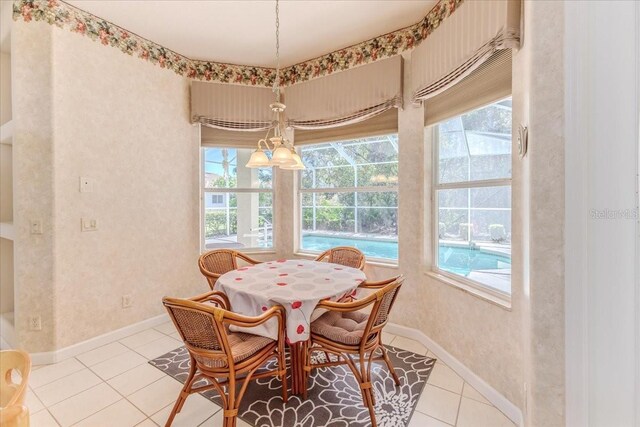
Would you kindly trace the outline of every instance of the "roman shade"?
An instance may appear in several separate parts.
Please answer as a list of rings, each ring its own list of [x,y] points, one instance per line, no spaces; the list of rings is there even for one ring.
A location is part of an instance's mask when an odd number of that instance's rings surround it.
[[[296,145],[312,144],[326,142],[331,142],[369,137],[392,134],[397,132],[398,128],[398,108],[392,108],[368,120],[350,125],[345,126],[312,130],[295,129],[294,134],[294,140]]]
[[[265,137],[267,130],[251,131],[242,131],[218,129],[203,125],[201,128],[201,145],[213,147],[220,146],[231,146],[241,148],[249,148],[256,149],[257,141]]]
[[[191,85],[191,117],[192,123],[200,123],[205,126],[224,131],[241,131],[246,132],[265,131],[272,126],[273,114],[268,106],[276,100],[272,89],[268,88],[236,85],[213,83],[194,81]]]
[[[397,129],[397,113],[394,121],[392,114],[383,115],[390,110],[402,106],[402,58],[397,56],[349,70],[293,85],[285,89],[286,115],[288,119],[287,125],[296,130],[296,144],[317,140],[322,133],[342,132],[356,129],[356,134],[366,130],[367,124],[371,126],[385,127],[384,121]],[[336,128],[341,128],[339,132]]]
[[[461,81],[495,54],[498,50],[517,48],[520,42],[520,0],[473,0],[462,3],[455,12],[445,20],[413,51],[411,55],[413,102],[421,102],[439,94]]]
[[[437,95],[424,100],[425,125],[428,126],[486,105],[509,96],[512,91],[512,53],[511,49],[499,50],[467,76],[451,87]]]

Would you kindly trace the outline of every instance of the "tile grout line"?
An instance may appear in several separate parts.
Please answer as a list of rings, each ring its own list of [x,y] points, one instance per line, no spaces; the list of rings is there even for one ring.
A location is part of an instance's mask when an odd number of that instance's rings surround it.
[[[153,422],[155,423],[151,418],[151,417],[159,412],[159,411],[154,412],[150,415],[147,415],[145,411],[141,408],[137,406],[134,402],[130,401],[126,396],[123,397],[137,409],[144,414]],[[164,379],[164,377],[162,377],[152,382],[146,386],[142,388],[131,394],[132,395],[144,389],[145,388],[150,386]],[[166,406],[159,409],[161,410],[165,408]]]
[[[487,406],[494,407],[496,407],[490,403],[484,402],[481,401],[468,396],[464,396],[464,390],[467,386],[472,387],[466,382],[464,382],[462,397],[467,398],[474,401],[474,402],[481,403]],[[474,389],[478,394],[480,394],[486,401],[486,397],[485,397],[476,390]]]
[[[426,412],[421,411],[416,408],[414,411],[414,412],[418,412],[422,414],[440,422],[449,426],[454,427],[456,426],[454,425],[453,425],[438,418],[433,415],[425,413]]]
[[[50,406],[46,405],[40,400],[44,407],[50,414],[58,424],[60,426],[62,426],[62,422],[57,419],[50,409],[55,406],[80,394],[99,386],[101,384],[99,383],[77,393],[71,395],[61,401],[57,402]],[[104,382],[103,379],[94,372],[85,364],[79,360],[75,356],[66,360],[75,359],[83,368],[76,371],[72,374],[79,372],[84,369],[88,369],[88,370],[99,378],[101,382]],[[54,383],[52,382],[46,384]],[[79,422],[83,420],[79,420]]]
[[[145,355],[141,353],[134,348],[130,347],[123,343],[121,343],[122,345],[126,347],[130,350],[141,356],[147,360],[147,363],[154,359],[150,359]],[[166,335],[162,337],[155,340],[153,340],[143,345],[139,346],[140,347],[147,346],[145,345],[151,344],[163,339],[167,338],[167,337],[175,340],[176,339],[168,335]],[[181,346],[184,343],[180,343]],[[158,357],[162,355],[157,356]]]
[[[93,373],[105,384],[112,389],[120,396],[124,398],[117,390],[113,389],[110,384],[96,373],[92,371],[90,367],[82,362],[83,361],[77,360]],[[75,423],[72,425],[75,425],[90,417],[107,408],[113,405],[114,405],[120,401],[120,399],[118,400],[112,404],[105,407],[91,414],[86,417],[79,420]],[[113,356],[116,357],[118,356]],[[88,389],[89,390],[92,388]]]
[[[94,385],[86,389],[71,395],[59,402],[57,402],[52,405],[45,405],[35,392],[35,388],[30,388],[34,396],[41,404],[43,408],[32,415],[46,410],[56,423],[61,426],[61,422],[56,418],[50,410],[50,408],[78,395],[104,384],[115,392],[121,399],[75,422],[74,425],[96,414],[101,411],[110,407],[122,400],[126,401],[143,414],[146,418],[140,422],[143,422],[148,419],[155,424],[151,417],[166,408],[166,406],[155,412],[149,416],[139,407],[129,400],[127,396],[115,389],[108,381],[120,375],[144,365],[144,363],[135,366],[117,375],[108,379],[104,379],[99,375],[87,364],[83,362],[76,356],[64,360],[63,362],[74,359],[80,366],[80,368],[69,373],[69,375],[74,374],[86,369],[100,380],[100,383]],[[127,349],[139,355],[145,359],[147,364],[151,359],[132,348],[119,340],[105,345],[110,345],[114,343],[118,343]],[[164,336],[143,345],[151,344],[167,337],[175,339],[169,335],[157,330],[153,327],[145,330],[154,330]],[[176,380],[170,376],[166,375],[134,391],[133,394],[167,377]],[[64,376],[40,385],[37,388],[43,387],[64,378]],[[93,365],[105,362],[126,353],[121,353]],[[212,402],[218,408],[212,416],[218,413],[221,409],[216,403]],[[135,335],[138,333],[132,334],[122,339]],[[174,405],[174,401],[167,406]],[[51,364],[43,366],[50,366],[55,364]]]
[[[51,417],[58,426],[61,427],[62,425],[53,414],[46,406],[44,410],[44,411],[48,412]],[[41,412],[40,410],[39,412]]]
[[[454,426],[457,426],[458,421],[459,417],[462,400],[462,394],[460,394],[459,397],[458,409],[457,410],[456,417],[455,421]],[[464,389],[464,384],[463,386],[463,391]]]
[[[110,407],[115,405],[121,401],[123,399],[120,399],[115,402],[91,414],[86,417],[79,420],[73,424],[72,423],[72,427],[77,425],[79,423],[95,415],[103,410],[110,408]]]
[[[483,402],[470,397],[465,396],[461,393],[461,398],[466,398],[473,401],[495,409],[507,419],[514,424],[512,420],[503,412],[497,407],[489,402],[490,403]],[[466,382],[465,381],[463,387],[463,391],[464,393],[464,389],[467,385],[468,386],[472,387]],[[476,390],[474,389],[477,392],[486,400],[486,397],[484,396]]]
[[[35,388],[31,386],[29,386],[34,393],[36,388],[40,388],[44,386],[48,385],[65,377],[60,377],[46,383],[42,384]],[[42,365],[43,367],[57,365],[55,364],[67,362],[72,359],[76,359],[76,361],[81,362],[74,357],[70,358],[66,359],[63,361],[57,363],[45,365]],[[70,375],[75,374],[75,373],[80,371],[82,368],[68,373],[67,376]],[[81,363],[81,365],[85,366],[85,365]]]
[[[132,402],[123,394],[121,393],[108,383],[107,380],[102,379],[99,375],[95,374],[101,379],[101,381],[105,384],[124,400],[131,404],[131,405],[143,414],[146,418],[150,418],[142,409],[138,407]],[[78,423],[88,418],[109,407],[117,403],[122,399],[119,399],[119,400],[113,403],[113,404],[103,408],[96,412],[78,421]],[[124,373],[136,368],[140,366],[142,366],[142,363],[141,365],[137,365],[136,367],[130,369],[130,370],[123,372]],[[147,386],[152,384],[162,379],[163,378],[159,378],[159,379],[147,385]],[[141,389],[137,390],[136,391],[142,390],[143,386]],[[88,369],[92,369],[91,368],[87,366]],[[84,365],[81,361],[79,362]],[[140,421],[143,422],[144,420]],[[116,357],[118,356],[113,356]]]

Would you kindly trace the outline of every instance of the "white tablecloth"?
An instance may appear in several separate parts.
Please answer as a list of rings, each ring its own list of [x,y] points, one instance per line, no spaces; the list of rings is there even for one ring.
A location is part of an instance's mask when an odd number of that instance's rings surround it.
[[[287,312],[286,327],[287,340],[291,343],[308,340],[309,336],[310,322],[312,314],[317,304],[324,299],[336,300],[353,292],[366,277],[360,270],[335,264],[305,260],[278,260],[240,268],[222,275],[218,280],[215,287],[228,295],[233,312],[249,316],[257,316],[275,305],[282,305]],[[269,321],[262,326],[245,330],[251,333],[277,339],[277,323]]]

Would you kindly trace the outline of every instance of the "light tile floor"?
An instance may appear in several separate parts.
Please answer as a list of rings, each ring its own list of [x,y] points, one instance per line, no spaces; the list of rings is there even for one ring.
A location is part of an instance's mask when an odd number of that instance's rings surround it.
[[[125,427],[130,426],[151,427],[164,425],[181,387],[180,383],[148,364],[148,361],[180,346],[180,341],[172,324],[168,322],[161,325],[130,336],[121,340],[55,364],[35,367],[31,375],[27,403],[31,413],[31,424],[35,427],[63,426],[110,427],[114,426]],[[446,365],[437,361],[415,411],[409,427],[490,427],[513,426],[511,421]],[[178,427],[204,426],[213,427],[222,425],[222,413],[219,407],[201,396],[191,395],[172,425]],[[384,334],[385,343],[421,354],[433,356],[421,343],[402,337]],[[239,419],[237,427],[250,427]]]

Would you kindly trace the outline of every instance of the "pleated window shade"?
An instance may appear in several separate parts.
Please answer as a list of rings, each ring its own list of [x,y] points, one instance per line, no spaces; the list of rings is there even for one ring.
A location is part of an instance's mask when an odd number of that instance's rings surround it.
[[[193,123],[199,122],[206,126],[226,131],[237,131],[241,133],[262,130],[266,131],[272,124],[273,114],[268,105],[275,101],[275,96],[270,88],[192,81],[191,86],[191,119]]]
[[[422,101],[439,95],[460,82],[472,73],[499,50],[518,48],[520,41],[520,22],[521,0],[472,0],[463,2],[453,14],[445,20],[424,40],[414,50],[411,55],[412,81],[413,102]]]
[[[445,91],[424,101],[425,125],[429,126],[450,118],[478,108],[509,96],[512,91],[512,49],[503,49],[496,52],[465,78]]]
[[[365,121],[346,126],[314,130],[302,130],[298,129],[294,130],[294,139],[295,145],[299,145],[312,144],[324,142],[331,142],[397,133],[398,127],[398,108],[393,108]]]
[[[290,86],[285,89],[287,125],[295,129],[295,145],[357,138],[365,136],[371,136],[397,132],[397,110],[402,104],[402,56],[397,56]]]
[[[258,140],[264,138],[266,134],[266,130],[254,131],[243,131],[225,130],[203,126],[201,128],[201,145],[213,147],[222,145],[243,148],[256,148]]]

